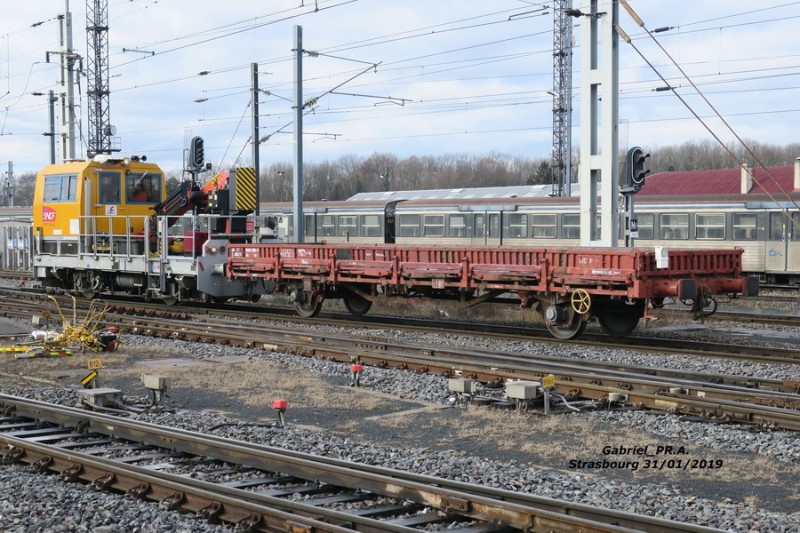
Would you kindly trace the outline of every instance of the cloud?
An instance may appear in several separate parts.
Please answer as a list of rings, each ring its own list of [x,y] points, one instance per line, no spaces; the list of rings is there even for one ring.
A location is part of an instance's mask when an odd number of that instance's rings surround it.
[[[226,166],[249,157],[251,63],[259,63],[260,104],[262,135],[273,135],[261,146],[264,165],[292,159],[293,36],[295,24],[303,27],[303,48],[324,55],[304,58],[305,98],[320,97],[315,108],[305,118],[305,156],[312,162],[348,154],[368,155],[380,150],[401,156],[500,152],[522,157],[548,157],[551,151],[552,101],[546,91],[552,87],[552,14],[539,16],[535,3],[506,0],[496,2],[420,1],[287,0],[222,2],[209,0],[109,1],[110,116],[126,154],[146,154],[167,169],[180,169],[184,146],[193,134],[205,137],[208,160]],[[720,2],[696,0],[689,11],[655,0],[630,2],[649,28],[672,27],[656,37],[735,127],[762,143],[787,143],[797,121],[798,69],[794,31],[800,7],[775,1],[758,4],[742,0]],[[57,15],[65,10],[63,0],[7,5],[0,30],[0,105],[3,115],[0,158],[13,159],[18,170],[36,170],[47,162],[49,151],[47,98],[30,94],[58,89],[58,67],[44,63],[45,52],[58,50]],[[653,91],[664,84],[631,47],[620,42],[621,119],[625,120],[629,143],[647,146],[711,137],[672,94]],[[710,114],[655,43],[621,9],[620,22],[643,53],[704,117]],[[86,56],[85,4],[72,0],[75,51]],[[581,30],[575,28],[575,97],[580,97]],[[78,95],[84,135],[86,102],[85,84]],[[580,107],[576,98],[573,139],[579,143]]]

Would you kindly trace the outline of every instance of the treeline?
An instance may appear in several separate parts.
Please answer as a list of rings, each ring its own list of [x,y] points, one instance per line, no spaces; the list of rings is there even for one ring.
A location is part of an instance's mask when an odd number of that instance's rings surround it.
[[[342,200],[361,192],[368,192],[547,184],[553,183],[549,157],[527,159],[496,153],[480,156],[461,154],[400,158],[388,153],[376,153],[366,157],[351,155],[341,156],[338,160],[304,164],[304,200]],[[712,141],[691,141],[677,145],[658,147],[643,147],[652,154],[648,165],[653,173],[674,170],[695,170],[735,168],[739,165],[725,148]],[[286,202],[292,200],[293,170],[290,162],[275,162],[261,168],[260,187],[262,201]],[[781,146],[747,142],[758,158],[766,166],[792,165],[800,154],[800,143],[795,143]],[[15,189],[15,206],[28,206],[32,204],[35,173],[29,172],[17,177]],[[752,165],[757,163],[744,148],[732,145],[728,148],[739,160]],[[173,192],[183,179],[180,171],[168,172],[168,190]],[[579,150],[573,152],[573,182],[577,182]]]
[[[319,163],[306,163],[303,168],[304,186],[304,198],[310,200],[341,200],[362,192],[368,192],[519,185],[552,182],[549,165],[542,159],[522,159],[494,153],[486,156],[458,155],[450,154],[441,156],[411,157],[402,159],[390,154],[376,153],[368,157],[344,156],[335,161]],[[292,199],[293,174],[291,164],[274,163],[262,171],[261,182],[261,198],[266,201],[288,201]]]
[[[367,192],[544,184],[552,184],[552,172],[549,158],[522,159],[495,153],[486,156],[456,155],[398,158],[390,154],[377,153],[368,157],[346,156],[332,162],[304,165],[304,198],[308,200],[342,200],[360,192]],[[713,141],[691,141],[678,145],[655,147],[645,147],[651,154],[648,165],[652,173],[676,170],[700,170],[738,167],[737,159],[751,165],[757,164],[751,154],[741,147],[730,146],[726,148]],[[292,197],[292,169],[289,163],[274,163],[262,170],[261,183],[262,198],[266,201],[289,201]],[[763,165],[770,166],[791,165],[800,154],[800,144],[796,143],[783,146],[747,142]],[[573,153],[573,183],[577,182],[579,151]],[[737,157],[732,157],[728,149]]]

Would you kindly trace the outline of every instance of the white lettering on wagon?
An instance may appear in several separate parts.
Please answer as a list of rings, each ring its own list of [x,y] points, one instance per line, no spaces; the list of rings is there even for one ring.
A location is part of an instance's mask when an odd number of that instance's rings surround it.
[[[612,276],[618,276],[621,274],[620,271],[611,269],[605,269],[601,268],[599,269],[593,269],[591,270],[591,274],[595,275]]]

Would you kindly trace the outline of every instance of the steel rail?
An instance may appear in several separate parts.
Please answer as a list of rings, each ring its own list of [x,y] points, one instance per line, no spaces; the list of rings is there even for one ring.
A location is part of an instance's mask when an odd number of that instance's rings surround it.
[[[485,324],[447,320],[438,323],[427,320],[409,318],[387,317],[377,315],[354,318],[351,314],[326,313],[325,317],[306,319],[298,317],[289,309],[254,307],[250,305],[229,305],[222,309],[193,306],[166,306],[158,304],[151,304],[131,298],[126,298],[132,304],[120,304],[118,300],[108,301],[113,313],[183,318],[200,314],[211,316],[217,314],[253,319],[269,319],[341,327],[343,323],[350,327],[379,328],[389,325],[394,329],[453,333],[458,332],[512,340],[544,342],[551,344],[585,346],[603,346],[614,349],[633,349],[651,352],[682,354],[755,361],[773,364],[800,364],[800,350],[760,346],[756,349],[742,344],[731,344],[670,338],[654,338],[633,335],[620,339],[601,334],[586,332],[580,338],[566,341],[555,339],[543,328],[502,324]],[[28,297],[37,297],[38,293],[0,289],[0,293],[14,293]],[[6,300],[10,304],[21,305],[20,301],[16,298]],[[0,312],[8,316],[12,314],[14,310],[8,309]],[[71,301],[65,298],[63,302],[71,305]],[[36,307],[32,301],[31,310]]]
[[[600,378],[628,380],[637,379],[657,390],[664,387],[691,386],[706,394],[727,394],[744,401],[759,395],[763,400],[800,405],[800,382],[693,372],[635,365],[629,365],[543,356],[531,356],[488,350],[453,348],[441,345],[413,343],[393,340],[389,341],[345,335],[288,331],[280,328],[256,327],[230,323],[214,325],[213,336],[222,341],[234,343],[244,339],[245,345],[334,358],[345,361],[358,357],[361,361],[382,366],[405,365],[419,370],[450,373],[457,370],[490,379],[508,378],[527,379],[554,372],[567,373],[572,377],[584,377],[588,380]],[[150,333],[162,332],[177,338],[204,338],[212,335],[206,322],[188,324],[184,322],[169,323],[163,319],[157,321],[146,319],[134,327],[135,332]]]
[[[451,513],[492,524],[527,531],[595,531],[599,532],[646,531],[661,533],[679,531],[708,532],[714,529],[492,488],[322,457],[207,435],[4,395],[0,395],[0,402],[9,413],[68,426],[82,425],[88,432],[125,439],[308,480],[381,494],[394,498],[405,499]],[[323,522],[331,521],[361,531],[414,531],[382,522],[355,519],[351,513],[323,510],[315,506],[298,503],[139,467],[133,468],[71,450],[63,450],[0,433],[0,439],[15,448],[26,450],[24,454],[14,454],[15,459],[34,464],[41,470],[50,470],[120,491],[130,491],[154,500],[174,502],[191,511],[207,514],[217,508],[216,518],[235,523],[255,513],[267,514],[270,509],[283,513],[272,518],[300,522],[298,516],[324,516]],[[305,525],[323,531],[343,531],[325,525]],[[264,506],[255,510],[251,505]],[[149,484],[146,491],[142,483]]]

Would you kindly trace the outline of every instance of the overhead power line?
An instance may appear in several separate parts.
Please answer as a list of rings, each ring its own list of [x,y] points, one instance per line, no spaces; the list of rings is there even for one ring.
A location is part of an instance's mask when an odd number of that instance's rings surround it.
[[[765,172],[768,177],[775,183],[786,198],[800,211],[800,206],[782,187],[762,161],[739,135],[725,118],[708,99],[668,51],[663,47],[654,34],[646,27],[644,22],[636,13],[626,0],[619,0],[620,4],[626,9],[636,23],[645,30],[658,47],[669,59],[695,91],[722,122],[744,149]],[[735,161],[742,167],[748,168],[746,163],[740,160],[732,150],[722,141],[705,120],[703,120],[674,87],[669,86],[670,90],[703,125],[712,136]],[[617,26],[617,31],[623,38],[656,73],[666,84],[666,80],[622,29]],[[751,177],[769,197],[773,202],[778,203],[777,199],[770,193],[756,177],[753,170]],[[789,216],[788,212],[784,212],[790,223],[795,225],[796,229],[800,231],[800,223]]]

